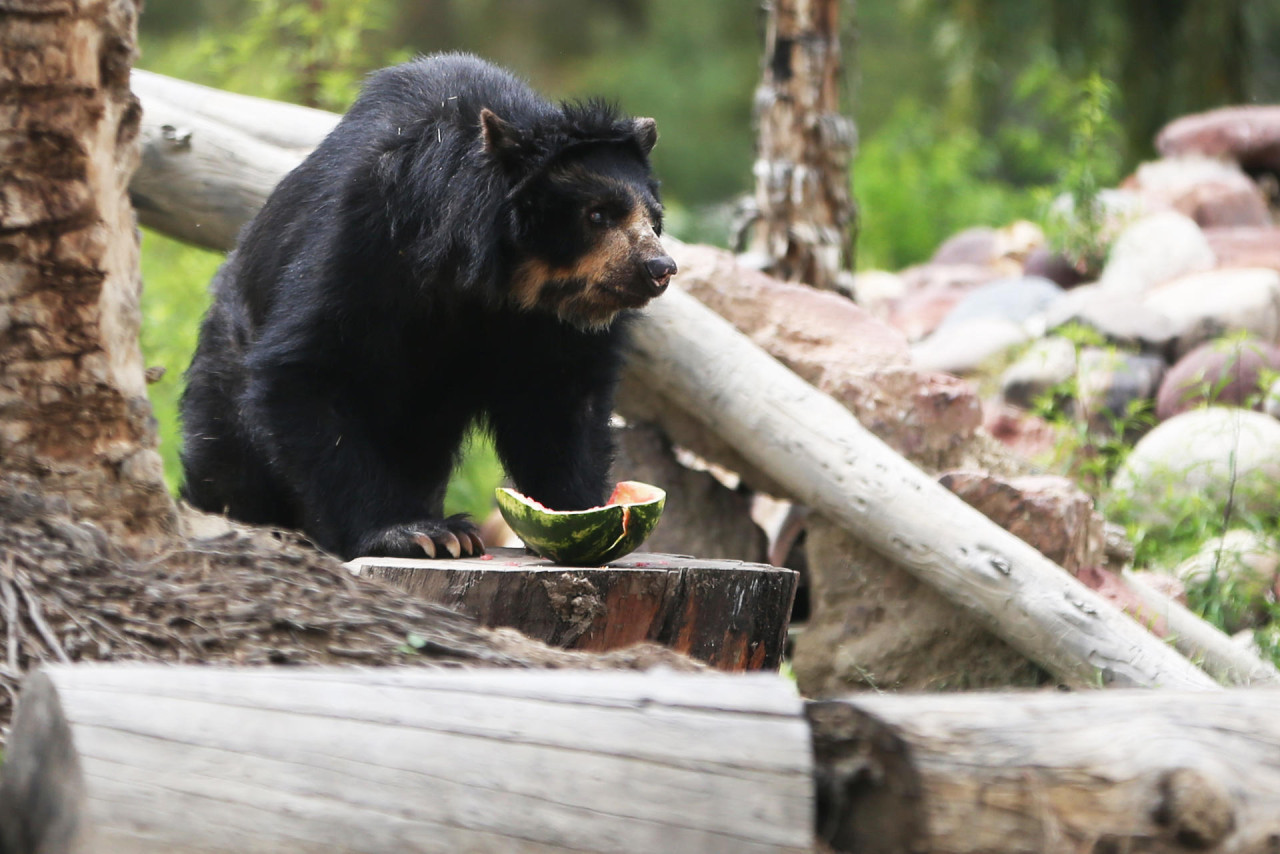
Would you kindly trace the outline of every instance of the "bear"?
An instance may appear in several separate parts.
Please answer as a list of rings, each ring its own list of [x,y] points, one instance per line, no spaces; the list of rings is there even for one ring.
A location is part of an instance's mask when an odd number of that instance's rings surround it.
[[[552,103],[509,72],[469,54],[431,55],[373,73],[334,130],[270,195],[216,273],[181,400],[183,496],[194,507],[248,523],[300,530],[317,546],[346,560],[359,556],[432,557],[479,555],[486,549],[475,523],[464,515],[444,517],[443,496],[462,443],[472,424],[488,431],[514,487],[551,509],[578,510],[600,505],[605,498],[612,459],[612,402],[633,314],[665,290],[677,267],[661,242],[663,211],[649,157],[658,136],[653,119],[628,117],[604,100]]]

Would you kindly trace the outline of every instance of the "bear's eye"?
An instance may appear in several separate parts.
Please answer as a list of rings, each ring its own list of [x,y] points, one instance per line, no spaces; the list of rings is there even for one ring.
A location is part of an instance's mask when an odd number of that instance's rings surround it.
[[[602,227],[609,224],[610,218],[607,212],[602,208],[597,207],[589,210],[587,216],[588,220],[592,225]]]

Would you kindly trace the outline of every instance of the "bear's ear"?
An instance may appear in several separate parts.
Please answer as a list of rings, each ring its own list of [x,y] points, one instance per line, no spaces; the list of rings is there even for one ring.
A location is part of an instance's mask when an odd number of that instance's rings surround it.
[[[633,121],[634,133],[646,157],[653,150],[658,138],[658,133],[656,127],[656,121],[652,118],[638,118]]]
[[[498,116],[488,108],[483,108],[480,113],[480,131],[485,152],[490,154],[502,161],[507,161],[517,154],[522,140],[522,135],[518,129]]]

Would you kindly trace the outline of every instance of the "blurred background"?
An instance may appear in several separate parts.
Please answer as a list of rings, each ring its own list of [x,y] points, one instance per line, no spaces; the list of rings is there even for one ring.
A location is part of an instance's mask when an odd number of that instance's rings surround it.
[[[1175,116],[1226,104],[1280,102],[1280,4],[1272,0],[877,0],[843,4],[846,112],[856,120],[860,138],[852,181],[861,216],[856,255],[859,269],[897,269],[926,259],[944,238],[969,225],[1002,226],[1019,218],[1038,218],[1049,199],[1080,178],[1081,169],[1102,186],[1110,185],[1151,154],[1155,131]],[[760,3],[722,0],[148,0],[141,22],[142,68],[217,87],[340,111],[353,99],[363,73],[423,52],[469,50],[513,69],[553,99],[604,94],[633,114],[656,117],[662,136],[654,157],[669,212],[669,230],[684,240],[728,245],[734,206],[752,189],[752,99],[759,78],[765,13]],[[166,366],[167,376],[152,388],[170,483],[177,484],[176,398],[205,304],[205,288],[221,257],[149,233],[144,236],[144,347],[149,364]],[[464,479],[450,499],[453,508],[481,512],[488,500],[485,485],[500,469],[490,455],[480,454],[483,477]],[[1082,112],[1081,92],[1107,93],[1090,100]]]

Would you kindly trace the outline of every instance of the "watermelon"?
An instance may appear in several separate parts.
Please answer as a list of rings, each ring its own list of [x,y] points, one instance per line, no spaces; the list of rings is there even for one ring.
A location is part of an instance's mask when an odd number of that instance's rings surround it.
[[[664,508],[666,492],[658,487],[635,481],[625,481],[617,484],[607,503],[599,507],[577,511],[559,511],[550,509],[512,489],[499,487],[495,492],[500,512],[512,529],[533,551],[561,565],[572,566],[600,566],[622,557],[638,548],[656,526]]]

